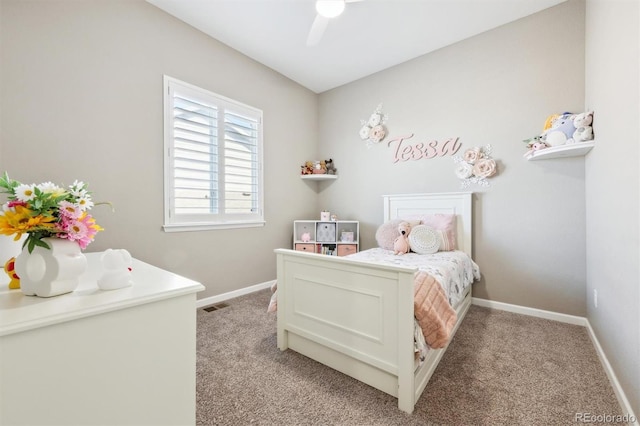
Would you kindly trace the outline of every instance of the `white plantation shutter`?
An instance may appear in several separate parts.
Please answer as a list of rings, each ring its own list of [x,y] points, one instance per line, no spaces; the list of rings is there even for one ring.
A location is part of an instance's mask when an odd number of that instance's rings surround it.
[[[165,145],[166,151],[165,174],[165,230],[198,230],[219,227],[259,226],[264,224],[262,208],[262,115],[261,111],[188,84],[165,76]]]
[[[252,213],[258,210],[258,174],[259,166],[258,157],[257,130],[260,123],[254,118],[244,116],[228,110],[224,114],[224,170],[225,192],[225,212],[230,213]]]
[[[203,214],[218,213],[218,180],[217,173],[218,169],[217,116],[218,112],[216,106],[202,102],[198,102],[179,92],[174,92],[173,99],[173,186],[174,208],[176,214]]]

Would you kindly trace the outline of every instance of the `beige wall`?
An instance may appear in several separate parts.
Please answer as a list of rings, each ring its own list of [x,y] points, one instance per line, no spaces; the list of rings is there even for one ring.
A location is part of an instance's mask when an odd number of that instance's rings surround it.
[[[344,219],[361,219],[363,248],[375,246],[374,233],[382,218],[381,195],[390,193],[460,191],[451,157],[392,164],[393,151],[384,144],[367,149],[357,134],[361,122],[382,102],[391,137],[414,132],[413,143],[459,137],[464,149],[491,143],[501,171],[489,188],[474,187],[474,253],[484,275],[473,291],[476,297],[588,317],[637,414],[640,410],[638,358],[640,354],[639,227],[639,134],[638,3],[634,0],[616,0],[614,8],[605,0],[586,1],[586,104],[585,99],[585,8],[582,0],[574,0],[318,96],[140,0],[70,1],[0,0],[0,170],[27,182],[53,181],[67,184],[78,178],[89,183],[97,199],[112,201],[117,211],[97,207],[93,213],[106,229],[89,248],[125,247],[142,260],[204,282],[207,287],[201,298],[264,282],[275,278],[273,248],[289,246],[293,219],[316,217],[319,208],[329,209]],[[264,110],[266,226],[262,228],[167,234],[162,232],[162,74],[173,76]],[[524,140],[540,132],[544,119],[553,112],[582,110],[593,107],[598,145],[587,157],[531,162],[523,160]],[[334,158],[340,177],[332,183],[304,182],[297,178],[299,163],[308,158]],[[593,288],[599,290],[599,308],[593,308]]]
[[[499,163],[499,175],[492,179],[490,188],[474,186],[468,189],[476,192],[474,207],[474,256],[482,271],[482,281],[474,286],[473,295],[477,297],[576,315],[585,315],[585,238],[584,157],[534,162],[524,161],[525,139],[540,133],[546,117],[555,112],[582,111],[584,104],[584,2],[574,0],[320,95],[320,153],[325,157],[334,157],[341,178],[320,192],[320,207],[336,211],[341,218],[361,220],[363,248],[375,246],[374,233],[383,216],[381,194],[397,193],[460,191],[460,184],[454,174],[454,163],[451,156],[393,164],[393,150],[383,143],[368,149],[358,136],[361,119],[366,119],[380,102],[388,118],[389,138],[414,132],[413,143],[459,137],[463,149],[492,144],[494,157]]]
[[[594,130],[598,144],[586,159],[587,255],[587,304],[588,318],[636,414],[640,414],[640,245],[640,148],[640,3],[635,0],[588,0],[586,10],[586,106],[595,111]],[[594,289],[598,294],[598,307],[594,307]]]
[[[142,0],[74,1],[24,1],[2,0],[0,28],[0,91],[0,168],[18,180],[37,183],[46,180],[67,184],[77,179],[88,182],[97,200],[110,200],[116,208],[113,214],[105,207],[97,207],[92,212],[106,230],[97,236],[88,251],[127,247],[136,258],[203,282],[207,288],[200,298],[264,282],[275,278],[275,259],[272,249],[290,245],[292,220],[316,213],[316,192],[297,177],[301,160],[314,157],[316,151],[317,95],[207,36]],[[264,113],[265,178],[265,227],[237,230],[219,230],[206,232],[164,233],[161,229],[163,218],[163,135],[162,84],[163,73],[261,109]]]

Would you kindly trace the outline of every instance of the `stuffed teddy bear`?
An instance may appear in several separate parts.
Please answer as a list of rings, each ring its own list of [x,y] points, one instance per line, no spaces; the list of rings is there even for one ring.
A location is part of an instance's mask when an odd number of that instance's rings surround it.
[[[393,248],[394,254],[398,255],[402,255],[409,252],[410,250],[409,240],[408,237],[411,230],[411,223],[404,221],[398,225],[398,231],[400,234],[394,241]]]
[[[593,139],[593,131],[591,126],[585,126],[583,127],[577,128],[573,136],[573,142],[577,143],[578,142],[583,142],[588,141]]]
[[[592,127],[593,115],[593,111],[584,112],[575,116],[573,120],[575,130],[573,134],[573,142],[581,142],[591,140],[593,139],[593,131]]]
[[[594,112],[590,111],[589,112],[585,112],[575,115],[573,120],[574,124],[574,127],[578,128],[581,127],[586,126],[590,126],[592,125],[593,117],[593,113]]]

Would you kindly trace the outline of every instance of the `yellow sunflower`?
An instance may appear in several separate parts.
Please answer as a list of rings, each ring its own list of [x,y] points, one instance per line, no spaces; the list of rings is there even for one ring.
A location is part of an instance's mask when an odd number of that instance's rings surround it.
[[[0,234],[10,236],[16,234],[14,240],[19,240],[24,233],[42,230],[54,230],[56,223],[50,223],[56,220],[54,217],[47,217],[40,215],[33,215],[33,212],[24,206],[18,205],[14,207],[14,211],[10,210],[5,211],[0,217]]]

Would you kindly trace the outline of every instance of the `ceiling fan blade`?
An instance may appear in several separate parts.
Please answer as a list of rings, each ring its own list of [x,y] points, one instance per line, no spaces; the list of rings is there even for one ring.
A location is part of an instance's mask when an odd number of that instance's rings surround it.
[[[307,41],[307,46],[314,46],[318,44],[324,33],[330,18],[327,18],[317,15],[313,23],[308,36]]]

